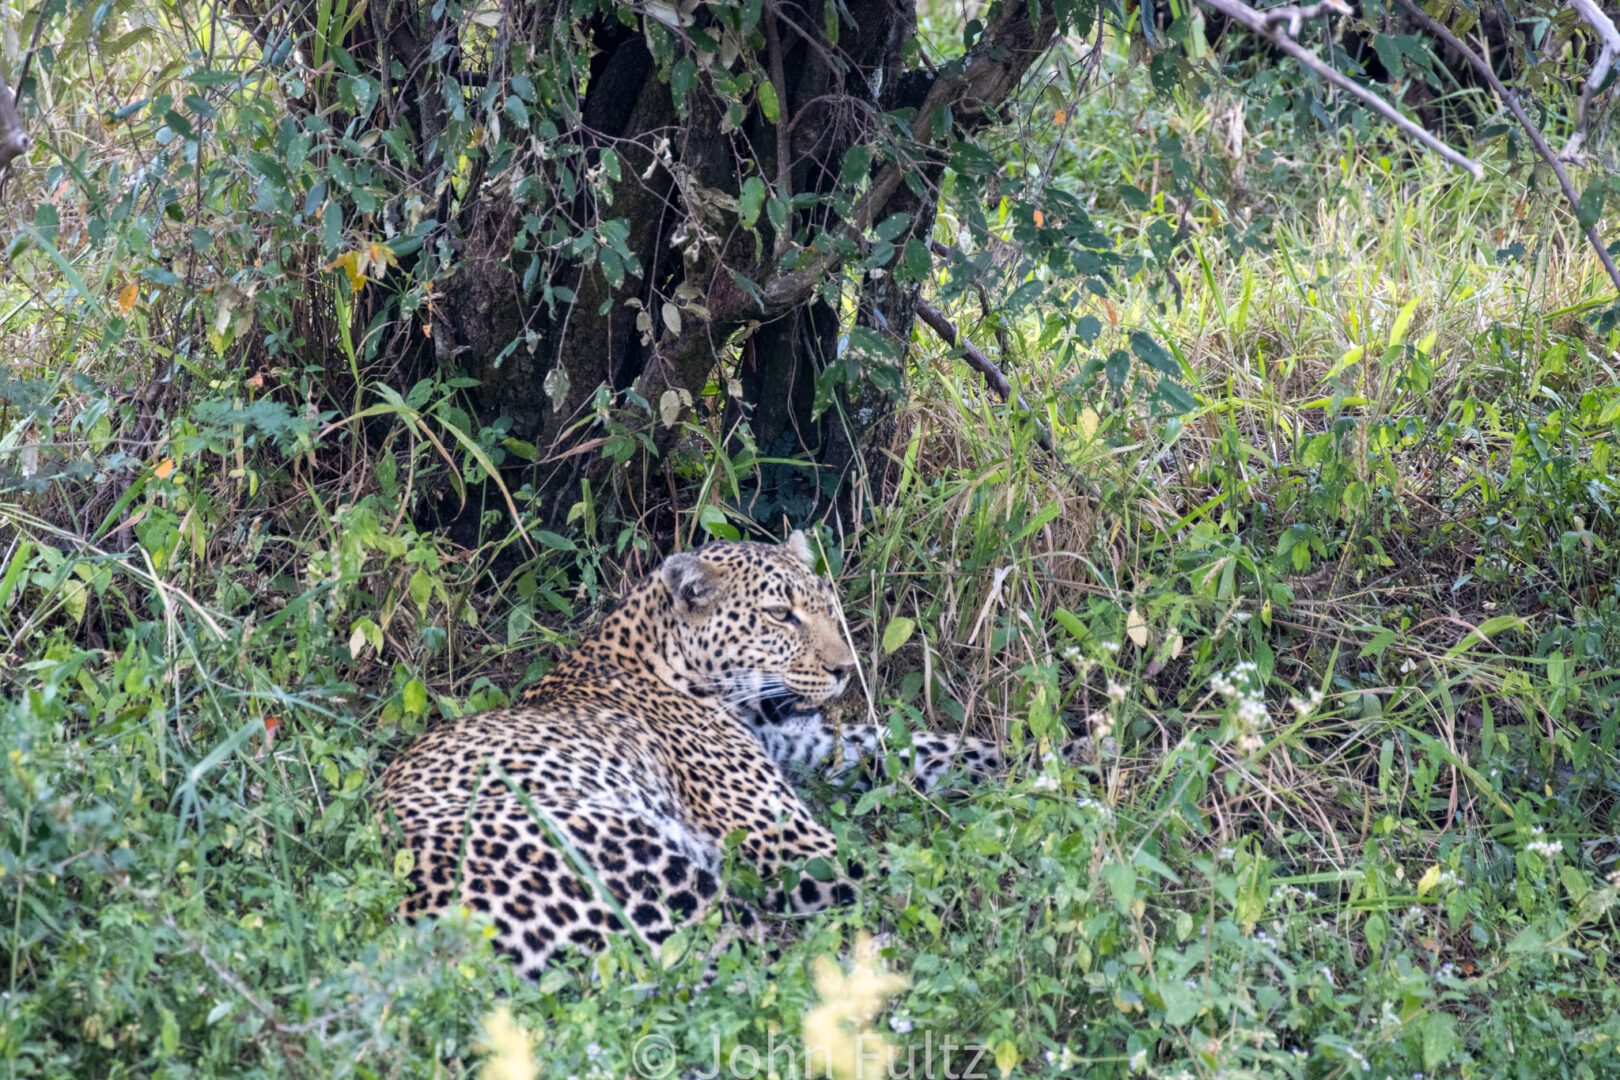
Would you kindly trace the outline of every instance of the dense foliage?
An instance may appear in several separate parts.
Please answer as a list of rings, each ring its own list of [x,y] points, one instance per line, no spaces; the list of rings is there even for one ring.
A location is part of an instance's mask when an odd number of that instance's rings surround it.
[[[8,1076],[457,1076],[476,1070],[497,997],[534,1033],[545,1076],[666,1076],[668,1067],[798,1070],[818,959],[873,931],[908,984],[879,1022],[917,1075],[1287,1076],[1614,1075],[1620,1066],[1615,904],[1620,870],[1620,616],[1615,295],[1581,228],[1598,227],[1616,149],[1597,121],[1581,142],[1579,206],[1565,204],[1496,105],[1388,10],[1364,6],[1326,52],[1487,166],[1479,182],[1411,150],[1364,112],[1191,9],[1053,8],[1053,41],[994,110],[926,133],[863,122],[782,201],[771,154],[784,116],[760,5],[661,6],[433,6],[420,69],[380,32],[393,8],[341,3],[250,7],[47,4],[5,19],[0,59],[32,58],[20,103],[36,148],[7,176],[0,388],[0,1059]],[[719,109],[700,133],[747,139],[751,164],[688,186],[651,243],[661,261],[750,260],[762,291],[780,270],[819,268],[799,319],[833,343],[808,398],[814,423],[870,407],[873,461],[821,523],[877,710],[895,731],[968,726],[1018,746],[1088,736],[1086,754],[955,798],[816,790],[817,807],[878,876],[854,909],[777,927],[782,956],[695,926],[659,968],[628,945],[525,985],[493,954],[476,920],[409,927],[394,920],[406,874],[366,809],[379,764],[433,720],[508,702],[661,551],[829,507],[822,443],[761,442],[769,322],[708,336],[703,370],[681,385],[552,377],[567,319],[624,318],[662,344],[715,315],[645,253],[620,212],[656,147],[579,141],[580,97],[605,76],[572,35],[609,17],[653,48],[656,95]],[[1446,18],[1486,40],[1559,146],[1578,126],[1590,49],[1567,11],[1502,32],[1455,7]],[[1022,404],[1006,405],[932,330],[870,319],[899,281],[1002,366]],[[925,7],[895,69],[941,76],[998,22]],[[541,348],[458,354],[458,335],[495,327],[469,283],[486,271],[524,295]],[[908,218],[850,216],[886,167],[925,143],[933,155]],[[558,434],[590,468],[555,479]],[[817,32],[851,34],[835,4]],[[399,88],[432,75],[432,103]],[[684,224],[697,258],[667,244]]]

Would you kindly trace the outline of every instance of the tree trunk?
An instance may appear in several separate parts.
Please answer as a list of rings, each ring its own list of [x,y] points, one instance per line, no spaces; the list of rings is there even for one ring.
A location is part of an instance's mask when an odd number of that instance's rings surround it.
[[[701,6],[672,33],[648,16],[627,27],[615,12],[572,23],[562,4],[507,4],[491,43],[407,0],[382,0],[345,44],[346,54],[384,86],[384,105],[369,116],[377,127],[412,138],[404,192],[431,193],[435,230],[400,269],[431,284],[424,305],[387,340],[405,386],[428,374],[466,373],[478,382],[467,394],[481,422],[510,419],[510,435],[536,448],[531,464],[508,458],[509,482],[533,482],[541,517],[560,522],[579,496],[580,481],[630,482],[600,451],[610,439],[638,431],[666,456],[678,442],[672,413],[697,402],[719,363],[736,354],[743,410],[762,454],[809,457],[820,471],[755,494],[757,517],[807,519],[853,475],[874,473],[886,443],[911,331],[919,268],[897,279],[898,260],[851,280],[845,267],[868,256],[872,226],[885,221],[885,241],[900,251],[914,237],[926,249],[948,142],[981,126],[1057,33],[1050,6],[1011,0],[995,10],[964,58],[935,72],[905,70],[903,45],[916,34],[916,13],[908,0],[845,0],[830,35],[822,0],[787,7],[765,0],[755,28],[766,44],[749,65],[693,43],[724,38],[727,28]],[[280,33],[310,39],[313,3],[246,11],[255,0],[235,0],[237,15],[269,49]],[[555,61],[562,73],[544,96],[529,83],[523,105],[512,65]],[[840,333],[840,290],[857,287],[852,333]],[[741,205],[749,189],[773,197],[746,217]],[[579,98],[569,63],[590,55]],[[682,94],[672,92],[680,62],[689,64]],[[630,492],[640,514],[650,493]],[[475,55],[487,70],[463,70]]]

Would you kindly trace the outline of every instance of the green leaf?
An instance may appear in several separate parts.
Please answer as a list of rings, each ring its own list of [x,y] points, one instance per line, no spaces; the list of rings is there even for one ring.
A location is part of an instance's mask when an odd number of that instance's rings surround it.
[[[906,241],[899,269],[901,277],[905,280],[919,282],[926,280],[932,269],[932,260],[927,244],[919,237],[912,237]]]
[[[1199,998],[1189,989],[1181,979],[1171,976],[1157,981],[1157,986],[1165,1011],[1165,1023],[1171,1026],[1180,1027],[1192,1022],[1198,1015],[1201,1010]]]
[[[699,514],[699,525],[711,536],[726,540],[737,540],[741,538],[739,530],[727,520],[725,512],[719,507],[709,505],[702,508]]]
[[[1107,862],[1101,868],[1100,873],[1112,893],[1117,909],[1123,914],[1128,914],[1135,898],[1136,872],[1131,865],[1119,862]]]
[[[833,880],[835,874],[833,866],[828,859],[823,856],[815,856],[808,860],[803,867],[803,873],[807,876],[821,882],[827,882]]]
[[[1580,197],[1577,208],[1577,220],[1582,229],[1587,229],[1596,226],[1600,218],[1609,180],[1601,176],[1589,185]]]
[[[754,229],[766,200],[767,192],[765,185],[759,176],[749,176],[743,185],[738,202],[740,222],[745,229]]]
[[[60,220],[58,210],[54,204],[47,202],[41,202],[36,208],[34,216],[34,228],[40,236],[53,240],[59,228]]]
[[[1419,300],[1415,297],[1405,305],[1397,315],[1391,328],[1388,343],[1391,348],[1399,345],[1403,341],[1411,323]]]
[[[905,644],[911,637],[915,629],[915,620],[908,617],[896,617],[890,620],[883,633],[881,644],[885,655],[892,654]]]
[[[1364,926],[1364,933],[1369,950],[1375,954],[1379,954],[1388,935],[1387,924],[1383,916],[1375,912],[1366,919]]]
[[[1373,656],[1381,656],[1396,639],[1398,633],[1393,629],[1382,627],[1375,629],[1368,642],[1358,653],[1358,660]]]
[[[1191,411],[1197,407],[1197,399],[1178,383],[1175,379],[1165,378],[1160,380],[1157,390],[1160,396],[1175,413],[1182,414]]]
[[[1489,643],[1494,637],[1510,629],[1521,629],[1528,626],[1528,620],[1516,615],[1509,614],[1492,617],[1481,623],[1447,651],[1446,658],[1450,660],[1481,642]]]
[[[321,209],[322,229],[322,243],[323,253],[328,256],[335,254],[341,242],[343,222],[341,210],[335,202],[329,201]]]
[[[696,83],[698,72],[695,62],[689,57],[683,57],[671,70],[670,80],[672,95],[677,105],[684,109],[686,100]]]
[[[1131,356],[1122,350],[1114,350],[1105,361],[1104,368],[1105,374],[1111,387],[1116,390],[1122,389],[1128,375]]]
[[[402,691],[402,704],[407,715],[418,716],[425,712],[427,705],[427,690],[421,680],[413,678],[406,683]]]
[[[1330,368],[1323,378],[1324,381],[1331,380],[1353,365],[1357,363],[1363,358],[1365,351],[1364,346],[1359,344],[1347,350]]]
[[[0,579],[0,611],[6,607],[33,553],[33,545],[27,540],[21,540],[11,555],[11,559]]]
[[[178,1052],[180,1041],[180,1028],[175,1014],[168,1007],[160,1007],[160,1045],[165,1056],[172,1057]]]
[[[1443,1011],[1435,1010],[1426,1013],[1422,1021],[1422,1050],[1425,1072],[1432,1074],[1437,1073],[1440,1067],[1451,1055],[1458,1045],[1454,1017]]]
[[[1139,360],[1156,370],[1173,378],[1180,378],[1183,373],[1179,364],[1148,334],[1139,330],[1132,330],[1129,335],[1130,349]]]
[[[858,144],[846,151],[839,178],[843,184],[853,187],[859,184],[867,175],[871,164],[872,156],[870,148],[864,145]]]
[[[1506,949],[1508,953],[1518,955],[1537,954],[1542,952],[1548,944],[1545,935],[1539,930],[1533,926],[1529,926],[1522,930],[1507,944]]]
[[[1090,638],[1091,634],[1076,614],[1064,608],[1056,608],[1053,614],[1057,621],[1069,635],[1078,641],[1083,641]]]
[[[758,96],[761,109],[768,121],[774,124],[779,121],[780,105],[774,85],[767,81],[760,83],[758,90]]]
[[[875,226],[873,231],[880,239],[892,242],[905,232],[911,222],[911,217],[904,213],[893,213]]]
[[[542,545],[553,550],[573,552],[578,550],[576,543],[569,538],[548,530],[534,530],[533,537]]]

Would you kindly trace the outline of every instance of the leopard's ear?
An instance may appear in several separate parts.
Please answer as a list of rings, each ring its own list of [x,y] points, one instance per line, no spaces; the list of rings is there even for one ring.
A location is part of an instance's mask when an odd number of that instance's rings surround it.
[[[693,552],[684,552],[668,556],[660,568],[660,577],[680,614],[698,614],[706,611],[713,601],[719,574],[716,567]]]
[[[783,546],[813,572],[817,565],[817,558],[806,534],[801,530],[794,530],[784,542]]]

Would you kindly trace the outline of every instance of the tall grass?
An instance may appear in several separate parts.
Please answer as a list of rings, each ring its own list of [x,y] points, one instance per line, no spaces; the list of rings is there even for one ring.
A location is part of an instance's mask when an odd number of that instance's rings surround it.
[[[863,795],[817,790],[822,813],[878,874],[856,908],[785,927],[782,959],[721,937],[717,918],[674,942],[666,971],[625,947],[526,985],[492,955],[475,920],[406,927],[392,919],[406,879],[365,808],[379,763],[434,718],[505,704],[654,556],[649,536],[588,504],[572,535],[538,534],[515,570],[491,571],[523,543],[493,495],[482,545],[466,550],[412,526],[411,502],[431,474],[451,467],[474,479],[499,433],[475,430],[447,383],[389,400],[361,378],[346,411],[313,425],[254,410],[253,373],[199,372],[190,392],[228,405],[187,408],[141,444],[110,442],[118,396],[62,378],[34,387],[38,411],[7,414],[0,454],[64,452],[104,478],[0,503],[0,677],[6,686],[0,908],[6,950],[0,1048],[7,1075],[461,1076],[476,1067],[482,1018],[498,994],[535,1034],[546,1076],[656,1075],[669,1059],[702,1070],[777,1048],[784,1076],[816,987],[807,963],[874,929],[909,982],[888,1018],[905,1060],[984,1075],[1319,1076],[1614,1074],[1620,1023],[1614,954],[1620,598],[1616,593],[1617,338],[1587,321],[1606,295],[1570,221],[1502,180],[1469,186],[1423,162],[1389,162],[1345,144],[1271,174],[1260,127],[1223,168],[1249,170],[1252,202],[1158,208],[1192,230],[1173,293],[1140,274],[1095,308],[1103,349],[1145,324],[1170,348],[1197,405],[1182,416],[1155,414],[1144,394],[1111,392],[1082,350],[1049,338],[1037,312],[963,329],[997,350],[1037,416],[1005,410],[964,366],[925,339],[892,448],[893,468],[864,493],[865,519],[822,534],[842,584],[876,714],[900,734],[928,726],[991,734],[1015,747],[1075,744],[999,785],[936,800],[891,783]],[[1139,215],[1110,215],[1106,193],[1127,182],[1151,193],[1152,168],[1105,99],[1076,124],[1074,184],[1092,185],[1123,246],[1141,243]],[[76,346],[66,327],[35,313],[21,379],[50,375]],[[1213,134],[1231,119],[1203,106],[1157,107],[1146,122]],[[1234,246],[1221,221],[1274,213],[1266,247]],[[698,485],[693,527],[723,498],[719,483]],[[124,358],[111,354],[93,375],[116,387]],[[368,407],[385,437],[346,420]]]

